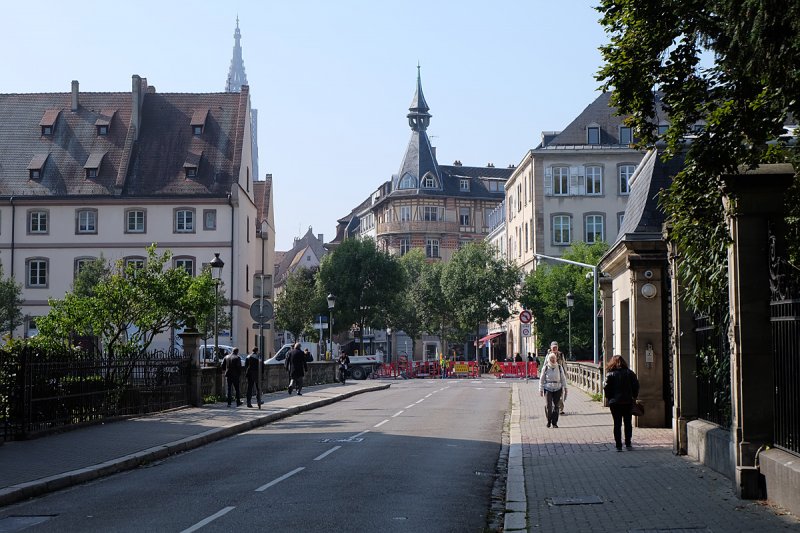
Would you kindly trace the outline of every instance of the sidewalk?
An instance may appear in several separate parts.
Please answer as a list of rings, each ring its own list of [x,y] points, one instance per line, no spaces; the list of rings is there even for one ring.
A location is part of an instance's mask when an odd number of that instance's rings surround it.
[[[92,426],[31,440],[7,442],[0,446],[0,507],[28,498],[129,469],[242,432],[291,415],[335,402],[362,393],[389,388],[389,384],[371,381],[349,381],[346,385],[332,384],[305,387],[303,396],[289,395],[284,391],[263,395],[264,403],[261,410],[244,407],[228,408],[225,403],[210,404],[199,408],[184,408],[102,425]]]
[[[616,452],[612,432],[612,421],[609,410],[575,387],[571,388],[565,407],[567,414],[559,419],[558,428],[547,428],[544,412],[544,399],[539,396],[537,380],[513,384],[507,504],[505,530],[592,532],[700,532],[721,531],[730,532],[791,530],[800,531],[800,520],[760,502],[738,499],[732,489],[732,482],[709,468],[672,453],[672,429],[633,428],[633,451]]]

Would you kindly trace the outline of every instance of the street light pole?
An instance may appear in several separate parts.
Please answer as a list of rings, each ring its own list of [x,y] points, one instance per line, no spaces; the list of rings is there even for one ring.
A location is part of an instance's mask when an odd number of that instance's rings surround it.
[[[336,298],[333,294],[328,294],[327,298],[327,302],[329,310],[329,343],[330,347],[329,351],[330,353],[330,357],[333,358],[332,340],[333,328],[333,310],[335,306]]]
[[[391,340],[392,330],[391,326],[386,328],[387,338],[387,345],[388,343],[387,349],[388,353],[387,355],[388,361],[384,361],[390,363],[391,365],[392,359],[392,347]]]
[[[214,257],[210,263],[212,276],[215,288],[214,313],[214,354],[215,360],[219,355],[218,330],[218,301],[219,285],[221,278],[221,273],[224,263],[220,258],[220,254],[215,252]]]
[[[568,346],[569,350],[568,357],[569,355],[569,360],[573,360],[572,354],[571,335],[571,312],[574,305],[574,297],[572,293],[568,292],[566,296],[566,305],[568,309]]]
[[[575,261],[539,254],[533,254],[536,259],[545,259],[579,266],[591,269],[593,277],[593,315],[592,319],[593,325],[593,356],[594,364],[599,364],[599,344],[597,323],[598,303],[599,280],[598,273],[598,269],[597,265],[592,265]]]

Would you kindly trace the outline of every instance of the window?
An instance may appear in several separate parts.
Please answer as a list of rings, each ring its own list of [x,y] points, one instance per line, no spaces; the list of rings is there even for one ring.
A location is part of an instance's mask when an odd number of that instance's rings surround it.
[[[630,179],[633,175],[636,167],[632,164],[625,164],[619,166],[619,195],[628,195],[630,192]]]
[[[410,189],[416,187],[416,181],[414,177],[410,174],[406,174],[399,182],[398,189]]]
[[[175,209],[175,220],[174,233],[194,233],[194,209]]]
[[[617,214],[618,222],[618,226],[619,230],[621,230],[623,225],[624,219],[624,212],[621,212]]]
[[[528,232],[528,228],[529,226],[527,222],[525,223],[524,238],[524,245],[525,251],[528,251],[529,245]]]
[[[626,127],[622,126],[624,127],[620,127],[619,142],[622,145],[628,145],[632,143],[632,131],[630,127]]]
[[[29,178],[32,179],[39,179],[41,176],[41,169],[29,169]]]
[[[52,136],[53,134],[53,126],[42,126],[42,136]]]
[[[47,288],[48,284],[48,260],[44,258],[33,258],[26,261],[26,287],[31,288]]]
[[[434,206],[423,206],[423,221],[439,221],[438,215],[439,211],[438,207]]]
[[[587,128],[587,143],[594,145],[600,144],[600,128],[597,126],[591,126]]]
[[[411,221],[411,206],[401,206],[400,209],[400,221],[402,222],[406,222]]]
[[[250,220],[248,215],[246,218],[246,242],[249,243],[250,241]]]
[[[569,167],[553,167],[552,171],[553,181],[553,195],[563,195],[565,196],[569,194]]]
[[[75,259],[74,266],[74,279],[78,276],[82,270],[95,261],[95,258],[91,257],[81,257]]]
[[[175,268],[183,268],[190,276],[194,276],[194,263],[195,265],[194,259],[190,258],[175,258]]]
[[[216,215],[217,213],[215,209],[209,209],[203,211],[203,230],[216,230],[217,224],[217,219]]]
[[[603,241],[604,239],[604,224],[603,215],[587,215],[585,218],[585,230],[586,242],[591,244]]]
[[[657,132],[659,136],[663,136],[666,134],[669,127],[667,124],[659,124],[657,127]]]
[[[520,211],[522,207],[522,184],[517,184],[517,199],[516,197],[517,203],[517,211]]]
[[[97,234],[97,209],[82,209],[77,211],[76,218],[76,234]]]
[[[124,261],[125,268],[128,269],[130,268],[135,269],[143,269],[145,266],[145,259],[142,257],[127,257]]]
[[[571,243],[571,217],[568,215],[555,215],[552,220],[553,230],[553,244],[558,245],[567,245]]]
[[[186,173],[186,178],[196,178],[197,176],[197,168],[188,166],[184,168]]]
[[[192,128],[192,134],[195,136],[200,136],[203,132],[203,126],[201,125],[193,125]]]
[[[430,239],[426,239],[426,258],[439,258],[439,239],[432,239],[428,238]]]
[[[459,187],[461,192],[466,192],[470,190],[469,184],[469,180],[466,178],[461,178],[459,182]]]
[[[145,233],[145,211],[140,209],[130,209],[126,211],[126,233]]]
[[[470,209],[467,207],[460,207],[459,210],[459,224],[462,226],[470,226]]]
[[[436,186],[436,181],[434,177],[430,174],[428,174],[423,177],[421,188],[435,188]]]
[[[108,125],[97,125],[97,135],[100,136],[107,136],[108,134],[109,129]]]
[[[399,254],[402,256],[409,252],[411,248],[410,242],[410,238],[401,238],[399,241]]]
[[[586,195],[602,195],[602,168],[599,166],[588,166],[585,168],[586,188]]]
[[[48,212],[46,211],[35,210],[29,212],[28,222],[28,234],[48,234]]]
[[[27,328],[27,336],[30,337],[36,336],[38,333],[38,328],[36,322],[38,317],[34,316],[29,316],[27,319],[26,330]]]
[[[88,168],[86,169],[85,170],[86,174],[86,178],[89,179],[97,178],[98,174],[98,169],[96,168]]]

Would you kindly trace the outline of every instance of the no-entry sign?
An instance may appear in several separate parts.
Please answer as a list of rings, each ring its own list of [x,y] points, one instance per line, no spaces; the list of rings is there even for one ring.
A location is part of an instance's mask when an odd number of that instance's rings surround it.
[[[530,323],[532,319],[532,315],[530,311],[526,310],[524,310],[520,312],[519,318],[521,323],[526,324]]]

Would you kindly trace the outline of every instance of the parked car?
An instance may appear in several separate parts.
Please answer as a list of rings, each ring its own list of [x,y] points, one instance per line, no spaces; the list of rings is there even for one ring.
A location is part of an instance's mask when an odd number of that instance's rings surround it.
[[[218,345],[221,353],[221,357],[214,357],[214,344],[207,345],[203,344],[199,348],[201,365],[206,366],[218,365],[221,361],[221,358],[231,353],[234,347],[227,345]],[[241,354],[240,355],[243,365],[245,356]]]

